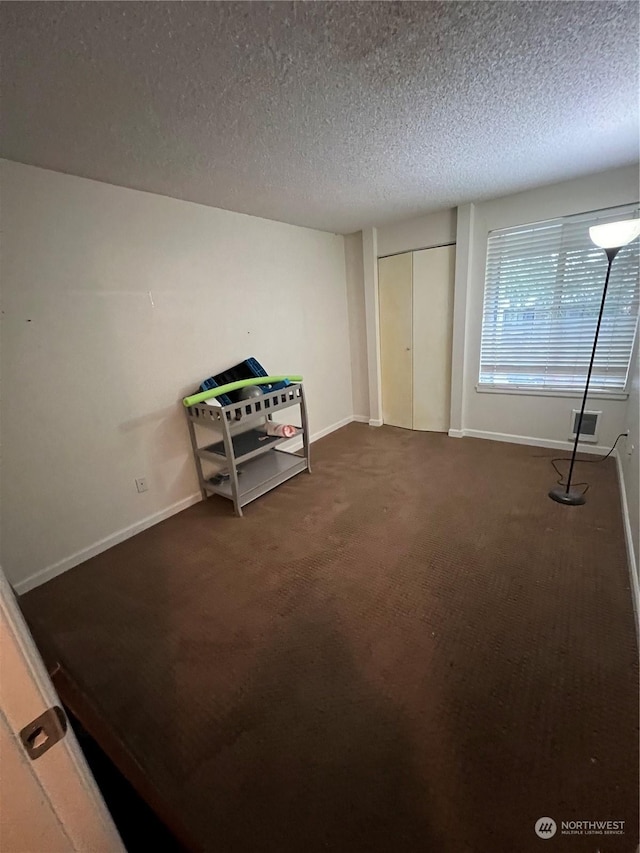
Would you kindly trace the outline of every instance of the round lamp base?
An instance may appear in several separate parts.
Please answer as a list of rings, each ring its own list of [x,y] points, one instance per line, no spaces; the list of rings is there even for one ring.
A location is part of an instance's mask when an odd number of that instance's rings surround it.
[[[551,499],[561,504],[574,506],[583,505],[586,503],[586,499],[583,493],[570,490],[568,493],[564,487],[559,486],[550,490],[548,494]]]

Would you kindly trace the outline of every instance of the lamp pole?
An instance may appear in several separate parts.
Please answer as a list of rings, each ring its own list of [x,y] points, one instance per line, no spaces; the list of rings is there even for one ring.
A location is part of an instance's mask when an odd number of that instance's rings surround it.
[[[582,505],[586,501],[584,493],[570,490],[581,429],[596,352],[600,328],[604,310],[612,264],[615,257],[622,246],[605,248],[608,260],[608,265],[594,339],[582,402],[577,425],[566,488],[560,485],[549,490],[549,497],[556,502],[568,505]]]
[[[566,486],[559,485],[551,489],[548,494],[551,499],[561,504],[574,506],[583,505],[586,501],[584,493],[571,489],[571,484],[581,429],[597,347],[598,340],[609,282],[612,264],[620,249],[640,235],[640,219],[633,219],[590,227],[589,231],[591,239],[594,243],[605,251],[608,259],[607,270],[593,344],[576,432]]]

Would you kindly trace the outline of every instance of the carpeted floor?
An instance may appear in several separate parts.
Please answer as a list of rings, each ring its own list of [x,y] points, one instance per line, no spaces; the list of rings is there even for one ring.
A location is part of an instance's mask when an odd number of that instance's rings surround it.
[[[313,445],[313,475],[303,474],[246,508],[244,520],[233,517],[230,503],[214,497],[142,533],[24,596],[22,606],[42,647],[61,662],[72,703],[80,697],[100,722],[108,752],[124,745],[129,766],[142,775],[157,802],[181,822],[193,845],[218,853],[526,853],[533,850],[633,852],[638,842],[638,656],[614,461],[578,468],[592,484],[586,507],[560,507],[545,496],[553,481],[549,450],[353,424]],[[561,820],[625,820],[624,835],[561,836]],[[543,843],[533,826],[544,815],[558,822],[557,836]]]

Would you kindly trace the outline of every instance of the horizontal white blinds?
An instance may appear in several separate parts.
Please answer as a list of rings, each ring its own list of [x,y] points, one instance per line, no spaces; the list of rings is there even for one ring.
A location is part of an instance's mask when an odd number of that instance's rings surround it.
[[[638,217],[638,206],[602,211],[491,232],[488,239],[479,384],[483,386],[508,389],[527,388],[566,390],[584,390],[607,268],[607,256],[589,239],[589,226]],[[637,323],[639,304],[639,241],[635,240],[620,251],[613,263],[590,387],[592,391],[619,392],[625,389]]]

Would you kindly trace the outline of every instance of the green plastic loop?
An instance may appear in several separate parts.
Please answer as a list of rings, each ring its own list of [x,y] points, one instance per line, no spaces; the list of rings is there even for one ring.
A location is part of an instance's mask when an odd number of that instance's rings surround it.
[[[293,382],[302,382],[303,377],[299,375],[289,375],[287,376],[267,376],[236,381],[202,392],[183,398],[183,406],[188,407],[236,390],[249,386],[273,384],[287,380]]]

